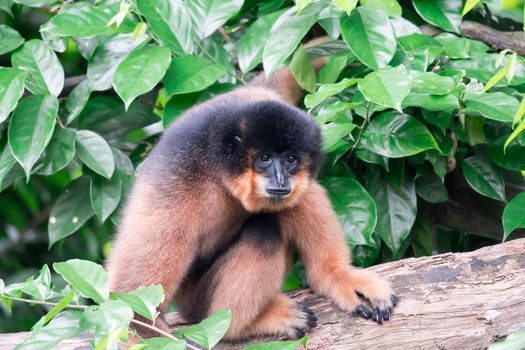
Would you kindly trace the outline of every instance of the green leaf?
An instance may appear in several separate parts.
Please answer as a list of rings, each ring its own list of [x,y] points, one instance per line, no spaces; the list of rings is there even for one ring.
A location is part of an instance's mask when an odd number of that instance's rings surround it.
[[[376,225],[377,219],[377,210],[375,202],[365,189],[358,182],[351,178],[326,178],[321,182],[327,189],[332,204],[342,226],[348,243],[352,245],[369,245],[371,237]]]
[[[323,84],[328,84],[336,82],[339,76],[343,70],[346,66],[348,59],[349,58],[345,55],[342,56],[328,57],[326,63],[320,71],[319,69],[318,78],[318,83]]]
[[[295,78],[301,87],[306,90],[310,92],[314,92],[316,87],[316,80],[315,71],[313,66],[302,45],[299,45],[294,55],[290,64],[290,69]]]
[[[44,317],[43,322],[45,324],[47,323],[54,318],[54,317],[68,306],[72,300],[75,294],[75,292],[72,288],[64,297],[61,301],[54,306]]]
[[[23,98],[13,113],[8,131],[8,138],[11,151],[16,160],[24,169],[27,178],[29,178],[32,168],[48,144],[52,136],[55,125],[55,120],[58,110],[58,100],[53,96],[33,95]]]
[[[226,70],[222,65],[215,64],[207,59],[191,55],[179,57],[173,59],[168,69],[164,78],[164,82],[167,93],[171,95],[176,94],[188,93],[202,90],[214,83],[218,79],[224,75]]]
[[[111,296],[123,301],[127,303],[134,311],[150,320],[154,320],[157,314],[157,308],[164,300],[164,294],[162,286],[158,285],[152,285],[145,287],[141,287],[129,293],[111,293]]]
[[[374,70],[381,68],[386,67],[393,57],[396,51],[396,42],[394,30],[387,15],[383,10],[362,6],[354,10],[349,17],[344,16],[341,20],[341,29],[343,38],[357,58],[366,65]]]
[[[108,300],[109,296],[108,277],[107,273],[102,266],[91,261],[75,259],[72,259],[65,262],[53,263],[53,269],[65,279],[81,296],[91,299],[97,303],[101,304]]]
[[[448,192],[445,186],[442,182],[438,176],[432,173],[424,176],[417,176],[415,180],[416,192],[421,198],[428,202],[433,203],[440,203],[448,200]]]
[[[87,332],[93,328],[95,329],[94,334],[95,341],[99,341],[112,332],[119,332],[122,330],[127,330],[133,316],[133,311],[129,305],[122,301],[118,300],[112,300],[99,303],[102,305],[90,307],[84,311],[83,315],[80,321],[80,327],[83,332]],[[101,265],[93,264],[96,266],[101,268]]]
[[[112,153],[110,148],[106,141],[101,136],[94,132],[87,130],[79,130],[77,133],[76,145],[78,154],[82,162],[88,166],[91,169],[100,175],[110,179],[114,171],[115,165]]]
[[[361,5],[374,8],[381,9],[385,12],[390,16],[394,17],[402,15],[402,9],[400,5],[397,0],[360,0]]]
[[[338,83],[332,84],[324,84],[320,86],[317,92],[310,94],[305,97],[305,103],[306,107],[311,109],[316,107],[330,97],[339,93],[350,87],[359,81],[356,79],[351,79],[345,78]]]
[[[133,51],[120,63],[113,77],[113,85],[115,90],[125,103],[125,109],[127,110],[132,101],[138,96],[148,92],[162,79],[171,62],[171,53],[168,48],[156,46],[151,46]]]
[[[463,168],[463,173],[469,185],[477,192],[487,197],[506,202],[505,193],[505,181],[499,170],[485,156],[477,155],[465,159],[462,164]]]
[[[499,81],[505,77],[505,69],[501,69],[500,71],[496,72],[496,73],[486,84],[483,89],[483,93],[487,91],[496,85]]]
[[[449,33],[442,33],[434,38],[445,48],[444,54],[450,58],[455,59],[464,58],[468,58],[469,56],[470,45],[466,38],[457,36],[453,34]]]
[[[101,45],[97,46],[88,62],[87,75],[91,89],[95,91],[103,91],[111,88],[113,76],[119,65],[132,50],[144,44],[149,40],[147,36],[142,36],[134,40],[133,34],[118,34],[113,37]]]
[[[197,93],[186,94],[176,95],[171,98],[165,106],[162,117],[162,123],[164,128],[167,128],[174,120],[180,116],[187,110],[196,104],[199,94]]]
[[[459,33],[460,31],[462,0],[434,0],[430,1],[426,0],[412,0],[414,7],[417,12],[425,21],[446,31]]]
[[[397,39],[402,49],[409,52],[416,52],[418,51],[423,52],[427,50],[435,56],[440,56],[444,51],[444,47],[436,40],[431,36],[415,33],[403,36],[397,38]]]
[[[4,11],[12,17],[13,17],[13,15],[11,9],[13,2],[12,0],[0,0],[0,10],[2,10]]]
[[[493,93],[487,93],[476,96],[467,97],[466,104],[466,113],[478,112],[486,118],[504,122],[512,122],[515,114],[519,106],[519,102],[514,98],[502,92],[495,92]]]
[[[230,326],[232,315],[231,311],[227,310],[221,310],[216,312],[211,316],[205,319],[198,324],[189,326],[182,326],[176,330],[176,334],[179,338],[184,337],[193,341],[209,349],[215,346],[222,338]]]
[[[416,154],[428,149],[439,149],[437,144],[431,133],[427,130],[425,126],[415,118],[409,115],[395,112],[387,112],[381,114],[373,119],[363,135],[361,142],[364,148],[377,154],[392,158],[397,158],[404,157]]]
[[[30,7],[41,7],[45,5],[52,5],[57,2],[55,1],[57,0],[13,0],[13,2],[19,4],[24,5]]]
[[[411,92],[418,93],[427,93],[435,95],[445,95],[450,93],[456,89],[456,85],[453,79],[449,77],[439,75],[435,73],[431,72],[421,72],[414,71],[412,74],[412,87]]]
[[[258,64],[262,62],[264,46],[270,36],[270,30],[276,19],[283,13],[283,9],[258,18],[248,29],[241,38],[238,43],[237,52],[240,69],[245,73],[255,68]]]
[[[17,31],[6,25],[2,24],[0,26],[0,55],[5,54],[14,50],[23,44],[24,40]]]
[[[80,129],[87,129],[97,133],[107,140],[112,140],[129,133],[135,130],[152,124],[158,122],[158,117],[152,112],[152,108],[139,100],[133,102],[126,112],[124,106],[120,98],[114,95],[97,95],[89,99],[84,109],[78,117],[78,124]]]
[[[55,203],[50,213],[48,224],[49,247],[61,239],[70,235],[76,231],[90,218],[94,215],[90,200],[90,179],[87,177],[82,177],[69,184],[62,192]]]
[[[53,16],[46,24],[42,26],[41,31],[49,33],[58,36],[73,36],[79,38],[88,38],[93,36],[112,32],[112,27],[107,25],[112,17],[112,14],[90,4],[85,2],[74,3],[64,7],[60,12]]]
[[[440,95],[433,95],[426,93],[419,93],[411,92],[403,101],[402,106],[403,108],[411,106],[418,107],[422,108],[429,111],[440,111],[451,114],[455,110],[460,108],[460,105],[458,99],[454,94]]]
[[[394,108],[401,112],[401,104],[405,97],[409,94],[412,83],[412,76],[403,65],[393,68],[383,68],[369,74],[359,81],[358,88],[367,100],[382,106]]]
[[[464,70],[467,76],[478,80],[486,84],[493,76],[496,72],[495,63],[498,58],[498,54],[480,53],[473,53],[469,59],[450,60],[443,64],[443,68],[451,68]],[[515,68],[515,73],[510,85],[519,85],[525,83],[525,67],[522,63],[518,63]],[[508,85],[503,83],[500,85]]]
[[[139,346],[143,343],[150,347],[151,349],[162,350],[186,350],[186,342],[182,340],[175,340],[163,337],[158,337],[156,338],[149,338],[143,339]],[[134,349],[128,348],[131,350],[139,350],[141,349]]]
[[[297,350],[299,346],[305,349],[307,344],[308,339],[306,335],[304,337],[298,340],[272,342],[253,344],[247,346],[242,349],[244,350]]]
[[[495,164],[500,167],[507,169],[516,171],[520,171],[525,169],[525,147],[516,142],[511,144],[504,151],[504,145],[506,138],[507,140],[508,135],[504,135],[491,142],[487,146],[487,154],[490,160]]]
[[[8,144],[7,143],[4,147],[4,148],[0,157],[0,191],[3,187],[2,184],[9,172],[13,167],[15,165],[16,161],[11,152],[10,148]]]
[[[351,120],[351,114],[350,105],[351,104],[339,101],[332,103],[326,104],[319,109],[315,118],[320,124],[324,124],[333,121],[341,115],[345,114],[345,117],[348,117],[348,120]]]
[[[26,77],[26,73],[20,70],[13,68],[0,67],[0,124],[7,119],[10,113],[16,106],[24,91],[24,82]]]
[[[525,121],[524,119],[512,133],[506,141],[504,145],[504,150],[506,150],[508,146],[519,134],[525,130]]]
[[[263,52],[263,65],[266,76],[268,76],[276,70],[290,56],[302,39],[319,18],[320,11],[327,6],[327,2],[312,3],[299,13],[296,13],[294,6],[285,12],[276,20],[272,26],[270,36],[266,42]]]
[[[88,79],[84,80],[74,88],[68,96],[65,103],[65,107],[67,112],[67,124],[69,124],[78,117],[79,114],[81,113],[89,99],[91,91]]]
[[[122,182],[121,177],[118,171],[115,171],[110,180],[97,176],[93,176],[92,178],[90,190],[91,194],[91,204],[97,216],[102,223],[106,221],[106,220],[117,207],[120,201],[122,192]]]
[[[163,44],[172,50],[178,56],[186,54],[192,54],[194,50],[193,35],[193,26],[188,8],[184,2],[180,0],[158,0],[154,1],[144,0],[136,0],[138,9],[147,20],[152,32],[159,40]]]
[[[37,174],[44,175],[50,175],[55,173],[69,165],[73,159],[75,154],[75,147],[76,133],[70,129],[59,127],[55,127],[53,134],[49,143],[45,150],[43,162],[37,169]]]
[[[503,222],[504,234],[503,241],[505,241],[508,237],[512,231],[518,228],[525,228],[525,216],[523,212],[525,205],[525,192],[522,192],[512,199],[506,206],[503,212],[502,218]]]
[[[497,341],[491,344],[488,348],[488,350],[509,350],[522,349],[525,345],[525,331],[515,331],[510,334],[503,340]]]
[[[58,96],[62,90],[64,83],[64,72],[62,66],[53,50],[44,44],[41,40],[34,39],[26,42],[22,47],[12,54],[11,58],[12,66],[28,72],[30,76],[26,82],[26,88],[35,94],[48,94]]]
[[[385,170],[389,171],[389,169],[388,158],[369,151],[363,148],[358,148],[362,146],[358,146],[358,147],[355,152],[356,157],[367,163],[381,165]]]
[[[45,326],[29,333],[23,342],[15,346],[14,350],[48,350],[55,348],[64,340],[74,337],[80,333],[79,320],[82,313],[79,311],[67,310],[58,315]]]
[[[339,147],[339,141],[343,138],[349,135],[352,130],[357,126],[349,122],[343,123],[331,123],[322,125],[322,130],[323,146],[322,151],[326,154],[335,150]]]
[[[217,0],[187,0],[186,4],[195,25],[194,28],[196,34],[201,40],[211,35],[229,19],[238,13],[244,2],[244,0],[233,0],[229,1]]]
[[[432,228],[425,216],[425,215],[418,213],[416,220],[413,226],[410,234],[411,238],[411,242],[415,257],[428,256],[432,255],[433,240],[432,233]]]
[[[401,188],[391,185],[384,177],[381,171],[372,171],[370,179],[367,179],[368,188],[370,193],[374,199],[377,206],[378,219],[376,231],[389,248],[392,250],[394,257],[399,257],[398,255],[405,241],[408,236],[416,218],[417,202],[414,181],[405,175]]]
[[[462,16],[466,15],[469,11],[473,9],[475,6],[481,2],[481,0],[466,0],[465,3],[462,13]]]

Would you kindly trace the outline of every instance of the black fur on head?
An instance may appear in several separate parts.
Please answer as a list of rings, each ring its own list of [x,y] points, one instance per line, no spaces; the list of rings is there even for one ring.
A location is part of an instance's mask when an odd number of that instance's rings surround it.
[[[308,170],[315,177],[319,170],[322,162],[321,145],[321,135],[320,128],[316,121],[303,111],[287,104],[275,101],[261,101],[239,105],[228,111],[228,115],[221,115],[214,118],[214,126],[210,133],[211,139],[209,143],[214,149],[209,151],[216,156],[212,157],[219,162],[215,165],[221,168],[225,168],[232,173],[241,173],[248,165],[248,150],[252,149],[259,152],[272,151],[278,153],[289,151],[308,156],[309,160]]]

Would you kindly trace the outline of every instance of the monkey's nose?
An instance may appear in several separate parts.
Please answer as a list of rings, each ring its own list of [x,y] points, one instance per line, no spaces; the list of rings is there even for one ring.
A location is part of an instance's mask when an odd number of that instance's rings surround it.
[[[280,188],[266,188],[267,193],[276,196],[284,196],[288,195],[291,191],[291,188],[287,187],[282,187]]]

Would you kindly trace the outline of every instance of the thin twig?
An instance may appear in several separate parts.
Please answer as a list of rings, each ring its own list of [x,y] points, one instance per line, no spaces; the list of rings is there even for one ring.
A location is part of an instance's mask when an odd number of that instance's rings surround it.
[[[197,45],[214,63],[219,64],[213,56],[197,41]],[[226,74],[227,74],[234,78],[238,80],[243,84],[247,83],[246,82],[243,78],[226,70]]]
[[[231,38],[226,32],[223,27],[220,27],[219,29],[219,33],[220,33],[223,39],[223,40],[227,42],[231,40]]]
[[[175,340],[180,341],[182,340],[165,331],[147,323],[139,321],[135,319],[131,319],[131,323],[138,325],[151,330],[163,336]],[[4,294],[0,294],[0,299],[5,299],[33,304],[36,304],[50,306],[55,306],[59,304],[56,303],[45,301],[28,299],[24,298],[12,297]],[[80,310],[84,310],[89,307],[85,305],[74,305],[70,304],[65,307],[69,309]],[[197,347],[191,344],[186,343],[186,348],[193,350],[202,350]]]
[[[368,103],[364,120],[361,126],[360,125],[360,130],[357,138],[356,141],[352,147],[349,152],[348,157],[349,158],[352,156],[360,142],[363,134],[366,128],[366,123],[367,125],[370,115],[370,113],[371,103]]]

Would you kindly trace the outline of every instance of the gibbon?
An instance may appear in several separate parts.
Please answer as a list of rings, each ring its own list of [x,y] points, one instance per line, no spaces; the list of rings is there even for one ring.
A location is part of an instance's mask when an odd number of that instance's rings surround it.
[[[322,163],[320,126],[308,114],[294,106],[302,96],[302,90],[289,69],[280,69],[267,80],[262,76],[247,85],[209,100],[190,109],[167,129],[142,166],[131,191],[107,264],[111,291],[128,292],[142,286],[162,284],[166,298],[162,304],[155,325],[167,330],[162,314],[173,299],[184,319],[197,322],[221,309],[230,309],[234,317],[225,338],[231,340],[264,334],[284,335],[290,338],[301,338],[306,330],[316,325],[316,318],[311,310],[299,304],[280,291],[291,260],[291,254],[295,249],[304,263],[309,285],[315,293],[329,297],[342,309],[381,323],[390,318],[397,299],[388,283],[371,272],[352,267],[350,254],[340,225],[325,191],[315,179]],[[138,327],[138,334],[143,337],[159,336],[147,329]],[[313,61],[317,70],[324,64],[324,59]]]

